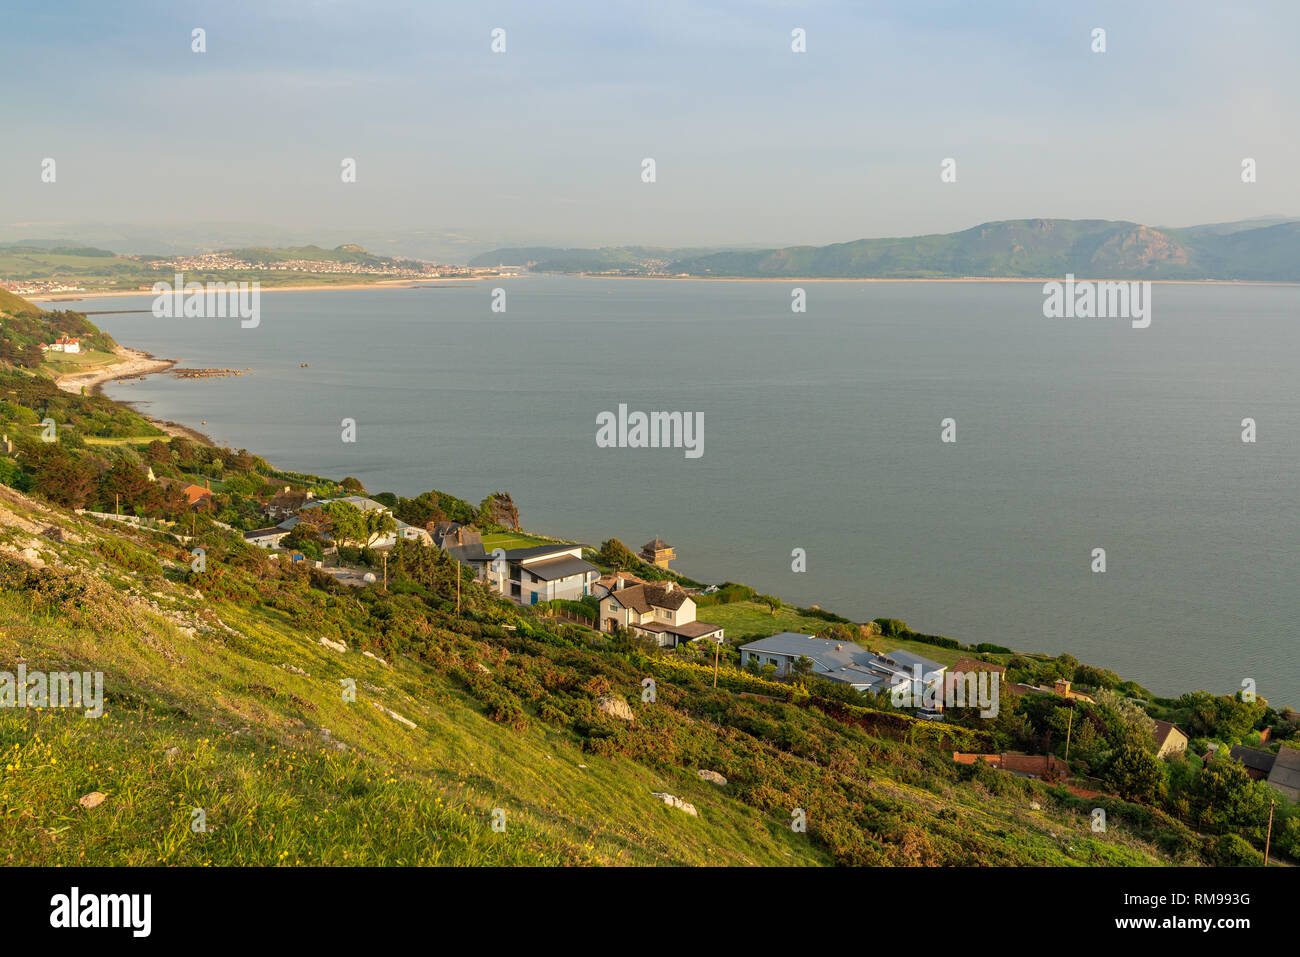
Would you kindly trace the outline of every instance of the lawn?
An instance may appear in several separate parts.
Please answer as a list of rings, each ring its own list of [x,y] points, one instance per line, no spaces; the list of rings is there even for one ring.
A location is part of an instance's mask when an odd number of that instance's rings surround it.
[[[501,533],[487,533],[482,536],[484,548],[489,553],[497,548],[508,550],[555,544],[554,541],[535,537],[520,533],[503,532]]]

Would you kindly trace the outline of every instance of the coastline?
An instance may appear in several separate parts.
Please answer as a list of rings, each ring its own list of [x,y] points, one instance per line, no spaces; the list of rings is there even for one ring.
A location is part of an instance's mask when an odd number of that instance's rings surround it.
[[[130,379],[136,379],[170,370],[182,360],[175,359],[159,359],[148,353],[117,345],[113,351],[121,361],[84,372],[68,373],[55,377],[55,385],[65,392],[80,394],[84,388],[86,395],[96,396],[102,395],[103,386],[112,381]],[[185,438],[209,447],[215,444],[207,435],[187,426],[168,420],[161,420],[140,411],[133,403],[123,400],[123,404],[131,408],[152,424],[170,436]]]
[[[329,283],[267,286],[259,284],[259,293],[302,291],[417,289],[429,285],[479,282],[488,279],[509,277],[447,277],[418,280],[408,279],[345,283]],[[27,300],[33,303],[72,302],[88,299],[132,297],[147,297],[156,295],[151,289],[130,290],[87,290],[27,296]]]
[[[626,281],[740,283],[1008,283],[1038,284],[1063,281],[1061,276],[1033,277],[844,277],[794,276],[770,277],[693,276],[637,276],[552,272],[526,272],[515,275],[482,277],[454,277],[420,280],[387,280],[351,283],[260,286],[259,293],[304,291],[342,291],[416,289],[450,283],[480,283],[491,279],[500,280],[542,276]],[[1148,282],[1154,285],[1212,285],[1282,287],[1300,287],[1300,282],[1276,280],[1164,279],[1139,280],[1075,276],[1076,282]],[[91,299],[153,296],[151,289],[97,291],[91,290],[24,297],[34,303],[64,303]]]

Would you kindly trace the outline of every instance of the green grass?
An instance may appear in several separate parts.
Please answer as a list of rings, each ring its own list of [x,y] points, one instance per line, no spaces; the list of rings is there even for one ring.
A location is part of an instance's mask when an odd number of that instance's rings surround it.
[[[486,533],[482,536],[484,548],[489,552],[497,548],[507,550],[557,544],[552,540],[536,537],[520,533],[503,532],[501,533]]]
[[[825,852],[688,773],[663,774],[628,761],[584,753],[572,738],[539,725],[519,733],[487,719],[476,701],[407,658],[385,667],[353,650],[340,654],[292,631],[282,616],[266,608],[205,607],[193,594],[158,577],[114,570],[91,614],[69,606],[52,617],[23,593],[0,591],[0,661],[26,660],[28,668],[102,670],[105,674],[105,714],[97,720],[63,709],[0,711],[0,864],[164,864],[825,864]],[[237,632],[187,633],[147,606],[120,597],[129,590],[158,594],[164,611],[203,620],[209,610]],[[697,805],[699,818],[668,808],[650,794],[667,790]],[[94,790],[108,795],[98,808],[83,810],[77,799]],[[416,723],[412,731],[371,705],[375,701]],[[493,808],[507,810],[505,834],[490,828]],[[207,833],[190,830],[194,808],[206,811]],[[357,701],[345,703],[339,681],[356,680]],[[117,536],[76,522],[80,535]]]
[[[724,626],[728,638],[750,635],[766,636],[786,631],[799,633],[814,634],[829,626],[829,622],[820,618],[802,615],[794,608],[787,606],[781,608],[773,615],[767,605],[753,602],[743,602],[698,606],[697,619]]]
[[[858,863],[1159,864],[1169,861],[1117,811],[1105,836],[1090,833],[1087,813],[1035,783],[983,768],[961,769],[929,744],[876,737],[796,705],[754,702],[706,685],[707,669],[661,668],[594,649],[609,644],[463,636],[439,627],[418,657],[395,654],[387,666],[358,653],[364,631],[347,630],[348,651],[328,649],[315,640],[361,612],[350,597],[267,579],[263,601],[223,600],[182,583],[188,553],[156,534],[94,523],[0,490],[0,662],[25,661],[29,670],[103,671],[105,716],[89,720],[79,711],[0,708],[0,865],[554,864],[787,865]],[[51,567],[37,574],[11,556],[51,522],[64,529],[63,541],[41,536],[38,550]],[[606,692],[628,699],[637,718],[629,724],[582,710]],[[506,723],[493,710],[507,698],[526,703],[524,721]],[[697,806],[698,818],[666,806],[650,793],[668,791]],[[646,669],[659,676],[658,705],[637,701]],[[714,767],[730,779],[722,789],[698,779],[698,767]],[[789,829],[790,807],[808,808],[809,833]],[[77,799],[95,790],[107,796],[101,806],[83,810]],[[490,827],[496,808],[506,810],[506,832]],[[223,551],[210,542],[209,568],[221,568]],[[206,813],[206,832],[191,829],[195,808]],[[344,679],[355,681],[356,701],[343,700]],[[521,630],[535,630],[517,611],[508,611]],[[544,717],[557,706],[569,717]]]

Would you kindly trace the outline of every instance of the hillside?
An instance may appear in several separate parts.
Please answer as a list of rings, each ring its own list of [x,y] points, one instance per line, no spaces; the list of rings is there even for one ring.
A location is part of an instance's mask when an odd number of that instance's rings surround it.
[[[310,560],[249,546],[239,531],[263,524],[267,505],[365,492],[358,482],[282,472],[259,456],[165,435],[138,414],[106,398],[60,392],[48,378],[0,363],[0,660],[0,700],[13,695],[15,672],[102,672],[104,715],[90,720],[77,708],[0,707],[0,864],[577,864],[1105,865],[1259,863],[1269,791],[1233,760],[1200,761],[1207,744],[1296,740],[1300,716],[1254,701],[1195,693],[1163,701],[1100,667],[915,633],[893,618],[858,624],[818,609],[797,609],[731,582],[698,599],[710,618],[728,622],[715,685],[712,650],[694,642],[669,651],[559,620],[547,606],[519,607],[495,595],[441,549],[403,540],[384,553],[343,544],[329,557],[301,522],[284,542]],[[1006,664],[1008,680],[1041,684],[1070,679],[1092,692],[1086,702],[1005,690],[995,717],[956,707],[939,724],[813,675],[773,681],[771,667],[740,669],[737,644],[788,626],[881,651],[911,650],[948,663],[972,653]],[[384,491],[371,497],[417,527],[450,518],[496,534],[518,533],[496,523],[515,509],[507,493],[492,492],[478,505],[435,489],[410,500]],[[1069,721],[1072,778],[1053,785],[953,759],[953,752],[1058,754]],[[1164,762],[1154,757],[1151,716],[1178,722],[1199,740],[1199,752]],[[1274,853],[1300,856],[1300,810],[1282,804],[1273,826]],[[311,560],[344,561],[379,580],[347,586]],[[613,539],[587,557],[608,571]],[[74,512],[82,508],[134,518],[139,526]],[[212,493],[195,504],[180,491],[188,484]],[[659,793],[690,803],[695,815],[663,802]],[[1098,807],[1106,810],[1107,830],[1091,828]],[[491,828],[495,810],[505,811],[506,831]],[[807,830],[790,827],[799,810]]]
[[[400,576],[389,595],[334,592],[306,572],[206,535],[207,575],[191,573],[190,543],[77,518],[0,488],[0,658],[38,668],[104,671],[105,715],[93,721],[67,709],[0,711],[0,859],[5,863],[123,864],[476,863],[798,864],[851,863],[973,864],[1158,863],[1186,857],[1200,842],[1189,833],[1160,851],[1147,812],[1131,818],[1116,804],[1110,834],[1091,834],[1085,806],[1064,791],[982,769],[957,768],[936,749],[838,724],[816,709],[751,701],[628,654],[601,653],[587,640],[491,605],[463,581],[471,610],[461,622],[430,609],[426,590]],[[617,695],[636,712],[631,723],[603,714],[595,703],[601,695]],[[660,678],[658,703],[641,702],[638,683],[647,670]],[[666,806],[652,794],[667,791],[695,805],[698,818]],[[792,807],[808,809],[808,834],[787,827]],[[722,772],[730,783],[718,788],[695,775],[700,767]],[[107,796],[98,809],[81,811],[77,799],[95,791]],[[507,833],[490,830],[492,808],[507,809]],[[208,833],[189,831],[195,808],[205,811]],[[356,702],[342,701],[341,680],[356,681]],[[347,643],[340,652],[318,639]]]
[[[1161,229],[1125,221],[1037,219],[986,223],[961,232],[898,238],[866,239],[837,244],[691,254],[683,250],[661,250],[652,255],[638,247],[585,250],[532,249],[495,251],[476,258],[474,262],[528,264],[536,271],[769,278],[950,278],[973,277],[1038,278],[1073,274],[1082,278],[1289,281],[1300,281],[1300,222],[1271,220],[1176,229]]]

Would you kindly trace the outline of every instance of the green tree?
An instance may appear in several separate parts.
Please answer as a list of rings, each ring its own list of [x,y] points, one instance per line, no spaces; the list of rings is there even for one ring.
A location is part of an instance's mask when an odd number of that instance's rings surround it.
[[[1128,800],[1151,804],[1159,801],[1163,795],[1165,784],[1165,773],[1163,765],[1136,736],[1129,736],[1116,751],[1102,774],[1102,781],[1120,796]]]

